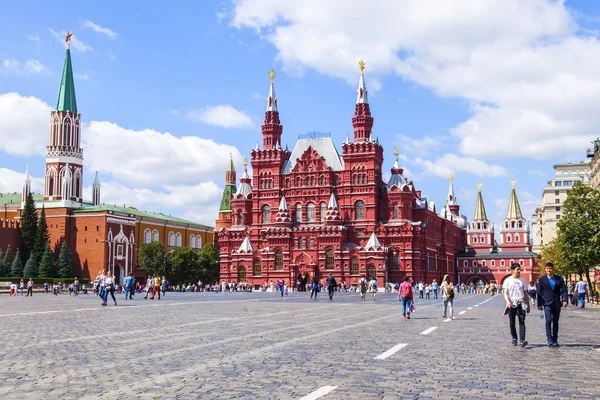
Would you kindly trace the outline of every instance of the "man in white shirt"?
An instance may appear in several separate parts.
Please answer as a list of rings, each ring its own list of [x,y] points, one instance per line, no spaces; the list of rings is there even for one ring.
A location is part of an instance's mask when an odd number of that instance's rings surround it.
[[[372,293],[373,298],[374,302],[376,300],[376,296],[378,289],[378,281],[373,277],[369,283],[370,289]]]
[[[517,346],[517,336],[515,319],[518,315],[519,325],[519,344],[522,348],[529,343],[525,340],[525,321],[526,313],[530,313],[528,290],[527,292],[528,285],[525,279],[520,277],[521,267],[518,263],[511,264],[512,275],[505,280],[503,284],[504,296],[506,303],[506,309],[505,314],[508,313],[509,319],[510,330],[512,337],[512,345]]]
[[[575,290],[577,294],[580,307],[581,309],[585,308],[585,297],[587,290],[587,283],[583,281],[582,277],[580,275],[580,278],[578,282],[577,282],[575,286]]]

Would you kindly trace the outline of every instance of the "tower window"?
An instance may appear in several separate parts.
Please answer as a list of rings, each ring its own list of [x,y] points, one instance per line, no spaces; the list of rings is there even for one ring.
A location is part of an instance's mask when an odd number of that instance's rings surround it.
[[[328,270],[334,269],[334,251],[331,249],[330,249],[326,251],[326,263],[325,268]]]
[[[283,269],[283,254],[281,250],[277,250],[275,254],[275,270],[278,271],[282,271]]]
[[[364,203],[362,200],[358,200],[355,204],[355,219],[358,220],[363,220],[365,216],[364,213],[365,212],[364,207]]]
[[[301,223],[302,221],[302,207],[300,203],[299,203],[297,204],[296,205],[296,222]]]
[[[268,205],[264,205],[262,208],[262,222],[263,224],[267,224],[271,223],[271,213],[270,206]]]
[[[327,208],[327,206],[325,202],[322,202],[320,205],[320,219],[321,221],[325,221],[326,214]]]
[[[313,203],[309,203],[307,206],[307,222],[314,222],[315,220],[315,207]]]

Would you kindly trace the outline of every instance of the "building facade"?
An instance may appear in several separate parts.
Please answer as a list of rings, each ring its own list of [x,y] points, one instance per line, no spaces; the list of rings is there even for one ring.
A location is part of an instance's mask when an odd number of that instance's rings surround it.
[[[590,173],[590,166],[589,162],[583,162],[576,163],[557,164],[553,166],[555,173],[554,179],[548,181],[542,192],[542,203],[537,206],[532,218],[533,244],[533,251],[541,254],[542,248],[556,237],[557,222],[561,219],[563,204],[567,197],[568,193],[576,182],[581,182],[585,184],[590,184],[591,180]]]
[[[590,160],[590,185],[596,189],[600,189],[600,138],[592,142],[593,148],[587,150],[587,156]]]
[[[74,267],[73,276],[94,279],[98,271],[103,269],[111,271],[120,283],[129,272],[140,278],[145,278],[145,272],[139,268],[138,253],[141,244],[159,240],[170,248],[185,247],[200,249],[203,245],[214,241],[214,228],[164,214],[142,211],[132,207],[101,204],[101,188],[97,172],[92,188],[92,201],[85,201],[82,196],[83,184],[83,151],[81,147],[81,115],[78,113],[70,51],[67,39],[67,48],[56,109],[51,112],[49,144],[46,149],[46,162],[43,194],[33,194],[37,209],[45,208],[52,250],[57,255],[63,242],[67,244],[71,251]],[[0,248],[5,249],[7,244],[14,242],[14,233],[26,198],[31,190],[31,180],[27,168],[21,194],[0,194],[0,209],[3,219],[0,230]],[[3,234],[8,229],[13,235]]]
[[[508,211],[500,229],[500,237],[497,239],[494,225],[487,217],[481,189],[482,185],[478,183],[478,191],[475,214],[467,229],[467,245],[463,253],[459,254],[457,258],[458,283],[472,284],[476,285],[494,282],[501,285],[506,278],[511,275],[511,264],[516,263],[521,264],[521,276],[529,282],[538,279],[535,270],[539,256],[532,251],[530,240],[530,231],[526,220],[522,214],[515,188],[515,183],[513,179]]]
[[[381,287],[387,281],[400,282],[407,274],[418,280],[440,279],[445,273],[454,273],[457,254],[464,249],[466,242],[466,220],[460,213],[451,178],[446,204],[438,212],[434,203],[421,195],[413,183],[404,176],[397,157],[390,171],[391,177],[384,182],[384,149],[372,135],[373,122],[364,75],[362,63],[352,124],[354,131],[352,140],[348,137],[341,146],[341,156],[329,135],[313,133],[299,137],[292,151],[282,147],[283,127],[281,123],[273,81],[274,73],[270,73],[271,81],[262,133],[262,148],[258,144],[251,152],[252,179],[246,166],[238,186],[232,164],[226,172],[226,185],[217,222],[217,235],[221,253],[221,278],[230,281],[247,281],[256,287],[277,279],[305,283],[312,275],[322,279],[331,273],[341,283],[356,284],[361,276],[378,279]]]

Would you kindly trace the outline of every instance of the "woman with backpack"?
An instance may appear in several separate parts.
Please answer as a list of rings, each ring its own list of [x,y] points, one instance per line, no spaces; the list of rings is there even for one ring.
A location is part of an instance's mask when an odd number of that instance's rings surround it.
[[[410,319],[411,306],[413,301],[413,288],[410,282],[410,277],[406,276],[402,284],[400,285],[398,293],[398,298],[402,303],[402,309],[403,319]]]
[[[442,295],[444,307],[444,310],[442,319],[446,319],[448,314],[450,319],[453,319],[453,308],[454,290],[455,288],[451,281],[450,277],[447,273],[443,279],[441,286]],[[449,315],[447,312],[449,306]]]

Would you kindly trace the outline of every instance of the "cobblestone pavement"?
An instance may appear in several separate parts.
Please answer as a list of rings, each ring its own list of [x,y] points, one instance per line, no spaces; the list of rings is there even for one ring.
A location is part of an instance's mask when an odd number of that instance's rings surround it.
[[[119,306],[101,307],[96,295],[79,296],[36,294],[33,298],[0,296],[3,344],[0,368],[0,398],[62,399],[87,398],[130,399],[317,399],[485,399],[600,398],[600,384],[594,374],[600,364],[600,309],[565,309],[561,315],[560,348],[545,347],[544,321],[535,308],[527,318],[527,337],[530,344],[524,348],[510,346],[507,317],[502,317],[503,301],[500,296],[460,295],[455,300],[455,320],[443,322],[441,300],[418,300],[411,320],[402,320],[400,305],[395,294],[379,294],[377,300],[360,301],[357,294],[336,294],[332,302],[321,292],[317,301],[311,301],[308,293],[293,293],[285,298],[269,293],[169,293],[161,301],[145,300],[138,294],[132,302],[118,296]]]

